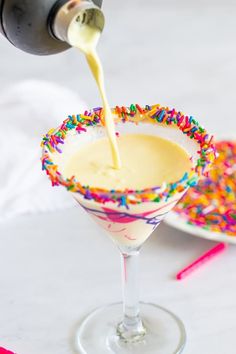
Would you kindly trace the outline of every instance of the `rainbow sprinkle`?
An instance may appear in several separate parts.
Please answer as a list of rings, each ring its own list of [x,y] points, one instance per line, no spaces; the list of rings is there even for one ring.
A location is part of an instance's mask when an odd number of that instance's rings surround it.
[[[178,204],[175,209],[175,211],[186,218],[187,218],[189,224],[198,226],[210,231],[225,233],[232,236],[236,236],[236,142],[228,141],[221,141],[216,143],[216,148],[219,154],[212,168],[207,177],[200,181],[198,185],[190,189]]]
[[[179,181],[161,186],[140,190],[108,190],[81,185],[74,176],[69,179],[63,177],[54,163],[51,155],[55,152],[61,153],[60,145],[64,144],[67,133],[74,130],[79,134],[86,132],[87,127],[99,125],[104,125],[104,118],[103,109],[99,107],[89,111],[85,111],[84,114],[70,115],[62,124],[58,129],[51,129],[43,138],[41,145],[43,147],[42,166],[51,180],[53,186],[61,185],[65,187],[70,191],[82,194],[84,198],[93,200],[100,203],[112,202],[128,208],[129,204],[137,204],[143,202],[159,202],[164,199],[166,200],[178,193],[184,192],[185,189],[196,184],[199,176],[207,174],[210,167],[216,156],[215,147],[213,141],[213,137],[208,135],[206,131],[193,117],[189,117],[175,110],[160,106],[159,104],[151,106],[147,105],[144,108],[137,104],[131,104],[130,107],[118,106],[113,110],[117,121],[124,123],[128,121],[137,124],[143,120],[147,121],[153,124],[164,125],[169,125],[175,127],[187,135],[190,139],[194,139],[199,145],[199,158],[195,167],[190,173],[186,173]]]

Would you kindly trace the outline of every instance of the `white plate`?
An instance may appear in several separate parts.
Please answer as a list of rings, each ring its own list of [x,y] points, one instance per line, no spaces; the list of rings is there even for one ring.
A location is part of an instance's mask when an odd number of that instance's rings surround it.
[[[228,243],[232,243],[236,244],[236,236],[232,236],[222,233],[213,232],[194,225],[191,225],[187,223],[186,219],[173,211],[172,211],[168,213],[164,220],[167,224],[177,229],[190,234],[201,238],[208,239],[214,241],[224,242]]]

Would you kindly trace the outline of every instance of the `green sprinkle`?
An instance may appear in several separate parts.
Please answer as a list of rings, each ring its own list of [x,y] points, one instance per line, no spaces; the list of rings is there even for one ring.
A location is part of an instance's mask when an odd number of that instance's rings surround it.
[[[130,111],[137,112],[136,106],[133,104],[131,104],[130,107]]]
[[[160,197],[157,197],[152,201],[156,202],[160,202]]]

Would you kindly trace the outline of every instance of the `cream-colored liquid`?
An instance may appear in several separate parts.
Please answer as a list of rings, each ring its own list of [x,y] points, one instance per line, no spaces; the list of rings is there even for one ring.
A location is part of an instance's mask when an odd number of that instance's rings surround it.
[[[96,29],[85,26],[78,31],[78,24],[72,22],[68,35],[70,42],[73,46],[78,47],[85,55],[90,68],[93,75],[97,84],[102,100],[104,111],[105,124],[110,145],[112,156],[112,164],[113,168],[118,169],[121,167],[121,161],[119,152],[117,142],[115,131],[115,125],[111,110],[108,101],[105,88],[104,81],[104,73],[102,65],[99,57],[96,50],[96,46],[100,36],[100,32]]]
[[[66,165],[64,173],[66,177],[75,176],[81,184],[107,189],[142,189],[162,185],[162,183],[174,182],[180,179],[185,173],[191,170],[191,163],[190,158],[186,151],[177,144],[165,139],[155,136],[140,134],[128,134],[118,137],[118,146],[122,161],[122,166],[119,170],[112,167],[112,158],[109,146],[109,142],[107,138],[103,138],[84,146],[77,152],[71,156]]]

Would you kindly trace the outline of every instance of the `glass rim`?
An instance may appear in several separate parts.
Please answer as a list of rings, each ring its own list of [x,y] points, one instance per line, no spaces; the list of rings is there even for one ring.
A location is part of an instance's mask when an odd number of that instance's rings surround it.
[[[178,193],[183,193],[187,188],[196,184],[199,176],[206,176],[211,165],[214,161],[216,157],[216,151],[213,136],[208,134],[204,128],[191,116],[187,116],[182,113],[168,107],[162,107],[160,104],[141,106],[137,104],[131,104],[130,107],[121,107],[117,106],[111,110],[117,123],[124,123],[129,122],[137,124],[142,123],[148,123],[157,124],[160,126],[172,126],[178,129],[190,139],[194,139],[199,146],[197,153],[199,157],[193,165],[193,169],[190,173],[186,172],[181,179],[175,182],[165,183],[161,186],[156,186],[139,190],[124,189],[126,190],[111,190],[82,185],[74,176],[65,179],[50,155],[56,152],[61,153],[60,144],[63,144],[68,132],[75,131],[79,134],[86,133],[88,127],[104,126],[104,112],[101,106],[77,115],[69,115],[57,129],[51,129],[43,138],[41,145],[43,149],[42,158],[42,169],[45,170],[51,181],[53,186],[63,185],[68,191],[81,194],[86,200],[93,200],[99,203],[103,203],[112,202],[128,208],[130,204],[139,204],[143,202],[159,202],[163,200],[167,201],[173,196]]]

